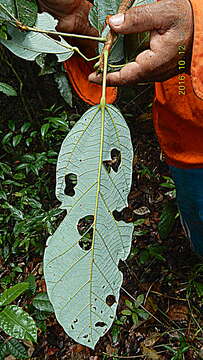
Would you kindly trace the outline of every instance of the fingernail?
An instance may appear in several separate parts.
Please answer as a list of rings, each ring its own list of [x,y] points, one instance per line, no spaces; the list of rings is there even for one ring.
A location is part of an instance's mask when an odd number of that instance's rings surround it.
[[[124,21],[124,14],[119,14],[112,16],[109,20],[109,21],[112,25],[117,26],[121,25]]]

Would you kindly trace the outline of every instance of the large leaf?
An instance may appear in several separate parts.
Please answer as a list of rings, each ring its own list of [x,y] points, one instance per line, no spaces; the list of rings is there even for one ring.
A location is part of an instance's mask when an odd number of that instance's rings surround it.
[[[131,184],[132,147],[129,130],[120,112],[113,106],[107,105],[103,114],[100,106],[95,106],[89,109],[69,133],[62,145],[57,166],[57,181],[56,194],[68,214],[48,242],[48,246],[45,251],[44,266],[45,277],[49,296],[54,308],[58,320],[68,334],[78,342],[93,348],[98,340],[110,327],[115,316],[123,275],[118,269],[119,260],[125,260],[130,250],[133,225],[115,220],[117,212],[121,211],[127,204],[127,197]]]
[[[7,289],[1,294],[0,295],[0,307],[5,306],[11,303],[12,302],[19,296],[29,288],[29,283],[27,282],[24,282],[17,284],[8,289]]]
[[[58,61],[65,61],[73,55],[73,51],[71,46],[60,36],[60,41],[56,40],[45,34],[29,31],[31,32],[24,32],[20,31],[13,26],[8,24],[8,32],[11,37],[11,40],[4,40],[0,39],[0,42],[16,55],[24,59],[29,60],[34,60],[39,55],[45,53],[56,54],[58,58]],[[36,27],[43,30],[54,30],[57,22],[52,16],[47,13],[38,14],[37,22],[36,23]]]
[[[5,307],[3,311],[0,312],[0,328],[6,333],[10,336],[20,339],[25,340],[37,342],[37,330],[36,325],[33,319],[24,311],[19,307],[15,305],[10,305],[6,307]]]
[[[31,0],[27,1],[23,0],[0,0],[0,18],[3,19],[8,20],[12,20],[13,18],[17,19],[25,25],[33,26],[35,24],[37,17],[37,12],[38,8],[37,5],[36,0]]]

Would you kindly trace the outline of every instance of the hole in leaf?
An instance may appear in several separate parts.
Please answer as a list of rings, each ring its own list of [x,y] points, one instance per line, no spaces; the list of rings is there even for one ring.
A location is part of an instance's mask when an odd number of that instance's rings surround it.
[[[96,307],[94,306],[93,307],[93,308],[96,312]]]
[[[83,338],[87,338],[89,336],[87,334],[83,336]]]
[[[65,182],[66,186],[64,190],[65,195],[71,196],[71,197],[75,195],[75,191],[74,188],[77,184],[77,175],[76,175],[72,173],[65,175]]]
[[[76,319],[75,318],[74,323],[77,323],[78,321],[78,319]]]
[[[113,216],[116,221],[118,221],[122,220],[122,211],[120,212],[116,210],[115,209],[112,213]]]
[[[71,323],[71,328],[74,329],[74,327]]]
[[[121,152],[115,148],[111,150],[111,160],[107,160],[103,161],[103,164],[106,169],[109,174],[111,170],[111,169],[115,172],[117,173],[120,165],[121,163]]]
[[[108,295],[106,298],[106,304],[111,307],[115,302],[116,304],[116,300],[114,295]]]
[[[116,221],[121,221],[121,220],[127,223],[132,222],[135,220],[134,217],[133,210],[128,207],[123,208],[121,211],[114,210],[112,213],[113,216]]]
[[[114,319],[114,316],[110,315],[110,318],[113,319]]]
[[[102,322],[97,322],[95,325],[95,327],[102,327],[106,326],[106,323]]]
[[[87,250],[91,249],[92,243],[93,234],[93,230],[92,226],[94,221],[94,216],[92,215],[88,215],[83,218],[80,219],[77,225],[77,229],[79,233],[82,237],[79,242],[79,245],[83,250]]]

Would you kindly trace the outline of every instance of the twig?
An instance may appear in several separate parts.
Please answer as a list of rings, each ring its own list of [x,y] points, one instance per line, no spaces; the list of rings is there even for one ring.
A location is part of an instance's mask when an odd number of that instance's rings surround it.
[[[105,44],[100,56],[100,60],[97,65],[98,67],[97,71],[99,72],[103,72],[104,64],[104,52],[107,51],[109,55],[112,47],[117,38],[117,35],[111,28],[109,32],[107,35]],[[121,0],[121,2],[117,13],[122,14],[123,12],[123,15],[130,6],[131,6],[132,0]],[[107,25],[110,17],[108,16],[107,16],[106,21]]]

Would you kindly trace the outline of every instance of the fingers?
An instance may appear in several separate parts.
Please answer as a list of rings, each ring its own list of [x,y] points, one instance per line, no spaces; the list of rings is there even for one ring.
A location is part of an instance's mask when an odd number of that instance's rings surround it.
[[[150,50],[146,50],[137,56],[136,61],[128,64],[118,72],[109,73],[107,76],[107,86],[116,86],[131,85],[139,82],[150,81],[162,81],[168,79],[173,73],[177,63],[168,58],[169,57],[167,53],[159,52],[156,53]],[[100,84],[102,76],[94,73],[89,76],[89,81],[91,81]],[[166,65],[170,63],[170,66]]]
[[[120,14],[112,16],[109,20],[109,24],[114,31],[120,33],[124,34],[128,34],[138,32],[150,31],[156,29],[162,28],[163,24],[163,18],[166,12],[167,2],[168,1],[164,2],[165,7],[164,8],[161,0],[160,2],[144,6],[140,6],[129,9],[125,14]],[[168,21],[165,16],[164,21],[164,26],[167,27]]]

